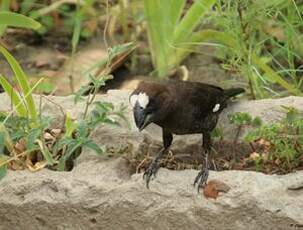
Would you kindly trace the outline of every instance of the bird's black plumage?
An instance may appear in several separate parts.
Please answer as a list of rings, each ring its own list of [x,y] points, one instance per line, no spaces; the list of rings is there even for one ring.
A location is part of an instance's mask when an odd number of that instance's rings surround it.
[[[142,81],[131,95],[130,100],[133,106],[135,119],[137,127],[141,130],[145,128],[150,123],[154,123],[163,128],[163,139],[164,147],[155,158],[145,173],[146,182],[148,187],[151,176],[156,173],[158,166],[157,162],[160,157],[168,151],[173,139],[173,134],[181,135],[184,134],[194,134],[199,133],[203,134],[203,147],[205,151],[205,168],[196,176],[195,184],[205,185],[208,175],[208,155],[211,145],[210,133],[216,126],[220,113],[227,106],[227,102],[229,98],[245,91],[240,88],[229,89],[225,90],[219,87],[207,84],[195,82],[174,81],[173,80],[160,83]]]

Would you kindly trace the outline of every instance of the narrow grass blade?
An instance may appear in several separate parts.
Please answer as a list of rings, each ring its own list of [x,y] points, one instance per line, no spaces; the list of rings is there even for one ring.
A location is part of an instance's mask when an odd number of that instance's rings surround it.
[[[27,115],[27,111],[25,106],[22,102],[21,98],[19,96],[15,91],[8,81],[1,75],[0,76],[0,83],[2,86],[7,95],[10,97],[18,115],[22,117],[26,117]]]
[[[293,86],[286,81],[279,75],[269,66],[260,58],[256,57],[258,56],[253,55],[252,58],[252,62],[258,67],[263,70],[266,76],[269,80],[278,84],[289,91],[295,95],[302,96],[302,92],[298,89]]]
[[[18,62],[15,59],[4,47],[0,46],[0,52],[3,54],[10,65],[15,75],[17,81],[19,85],[23,92],[23,95],[28,95],[25,99],[27,108],[31,118],[34,119],[38,118],[37,117],[37,113],[30,87],[26,76]]]
[[[77,10],[76,17],[74,23],[76,24],[74,24],[72,40],[72,55],[76,54],[75,53],[79,42],[81,29],[82,22],[82,18],[80,12],[79,14],[79,9],[78,9],[79,7],[77,6]]]
[[[33,19],[23,15],[15,13],[9,12],[0,12],[0,25],[3,26],[11,26],[24,28],[33,29],[38,29],[41,25],[41,24]]]
[[[36,19],[53,11],[54,11],[64,4],[69,3],[75,4],[74,3],[76,2],[73,0],[57,0],[59,1],[55,1],[51,4],[45,7],[33,12],[31,16],[32,18]],[[83,2],[85,1],[80,1],[79,5],[83,5]]]
[[[48,149],[41,140],[37,139],[36,140],[36,141],[38,144],[42,153],[42,154],[47,162],[49,166],[50,165],[53,165],[55,162],[51,154]]]
[[[263,71],[268,79],[269,80],[278,84],[289,91],[290,92],[296,95],[302,95],[302,92],[290,84],[286,81],[279,75],[269,66],[260,58],[259,59],[256,55],[252,55],[252,60],[253,64]],[[199,42],[214,41],[227,46],[234,49],[238,46],[232,37],[232,36],[222,32],[211,30],[204,30],[206,31],[197,32],[193,35],[191,40],[197,42]]]

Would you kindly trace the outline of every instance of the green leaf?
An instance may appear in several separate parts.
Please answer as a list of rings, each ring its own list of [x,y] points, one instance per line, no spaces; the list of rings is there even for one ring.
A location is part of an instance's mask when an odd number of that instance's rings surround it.
[[[76,51],[77,47],[80,37],[81,28],[82,20],[81,16],[78,16],[76,15],[74,27],[72,39],[72,53],[73,55]]]
[[[50,165],[54,165],[54,163],[55,163],[51,153],[49,151],[47,147],[45,145],[43,149],[41,149],[42,154],[46,160],[49,166]]]
[[[9,11],[10,3],[11,0],[2,0],[0,6],[0,11]]]
[[[18,94],[15,91],[8,81],[0,74],[0,83],[2,86],[7,95],[10,96],[11,99],[13,104],[14,105],[18,115],[22,117],[27,117],[27,112],[26,108]]]
[[[182,20],[179,24],[175,32],[174,37],[174,41],[177,46],[179,42],[184,42],[188,41],[189,36],[193,33],[194,30],[200,22],[201,19],[208,10],[213,6],[216,1],[217,0],[196,0],[187,12],[183,19]]]
[[[102,148],[97,144],[93,141],[92,140],[88,140],[83,146],[84,147],[86,147],[93,150],[94,151],[98,154],[101,155],[99,154],[103,154],[105,150],[103,149],[105,148]]]
[[[18,83],[23,92],[23,95],[27,95],[27,97],[25,99],[27,108],[32,119],[36,119],[37,117],[37,113],[34,101],[29,84],[27,77],[23,71],[21,67],[14,57],[7,51],[4,47],[0,46],[0,52],[3,54],[10,65],[14,73]]]
[[[3,154],[4,149],[5,145],[5,134],[2,132],[0,132],[0,155]]]
[[[21,4],[21,13],[24,14],[28,13],[31,8],[36,1],[37,0],[23,0]]]
[[[43,82],[41,83],[37,86],[36,90],[41,92],[44,93],[48,94],[52,92],[53,92],[54,88],[55,90],[55,85],[51,83],[47,82]]]
[[[11,26],[25,28],[34,29],[38,29],[41,25],[40,23],[31,18],[24,16],[25,15],[9,12],[0,12],[0,26]]]
[[[250,125],[252,122],[252,118],[250,114],[243,112],[235,112],[237,113],[229,114],[228,113],[228,117],[229,119],[231,124],[240,125]]]
[[[77,134],[78,138],[86,138],[88,135],[88,126],[86,122],[82,120],[80,120],[78,124],[77,130]]]
[[[65,132],[64,137],[71,137],[73,133],[76,129],[78,125],[77,126],[77,122],[73,121],[70,116],[69,113],[66,113],[65,120]]]
[[[255,127],[260,127],[262,124],[262,119],[259,117],[255,117],[252,122],[252,126]]]
[[[265,74],[269,81],[274,82],[278,84],[289,91],[295,95],[299,96],[303,95],[301,91],[290,84],[286,81],[269,66],[261,59],[259,58],[255,55],[253,55],[252,58],[252,62],[259,68],[263,70]]]
[[[3,136],[4,134],[4,137],[5,145],[9,152],[13,152],[14,146],[13,141],[12,141],[8,131],[4,125],[3,123],[4,122],[0,123],[0,134],[1,132]]]
[[[9,10],[10,6],[10,0],[2,0],[0,6],[0,11],[9,11],[10,9]],[[0,37],[3,35],[7,27],[6,25],[0,25]]]
[[[28,151],[32,151],[35,147],[36,148],[35,142],[41,134],[42,130],[39,128],[34,128],[36,129],[31,129],[27,137],[27,149]]]
[[[60,171],[64,171],[66,166],[66,162],[72,155],[77,149],[77,148],[81,147],[82,143],[83,142],[79,142],[75,140],[71,141],[67,147],[67,149],[63,156],[60,158],[59,163],[57,166],[57,169]]]
[[[5,175],[6,177],[7,171],[7,166],[6,164],[2,165],[7,159],[7,157],[6,157],[2,154],[0,154],[0,179],[2,179]]]
[[[148,31],[149,44],[152,56],[153,63],[160,77],[166,77],[170,70],[178,66],[183,59],[189,52],[180,51],[180,47],[185,43],[192,43],[191,37],[194,31],[197,27],[207,11],[209,10],[216,0],[196,0],[186,12],[185,16],[181,20],[181,16],[186,2],[185,0],[167,0],[163,1],[159,0],[144,0],[144,13],[146,18]],[[181,54],[177,53],[181,52]]]
[[[296,95],[302,95],[302,92],[286,81],[279,75],[269,66],[266,63],[267,60],[256,56],[257,55],[252,55],[252,61],[254,65],[255,65],[264,72],[269,81],[274,82],[278,84],[289,91],[290,92]],[[211,30],[204,30],[206,31],[197,32],[193,34],[191,40],[194,41],[199,42],[214,41],[227,46],[233,49],[237,50],[238,48],[237,49],[238,44],[236,42],[233,38],[233,37],[224,32],[222,32]]]

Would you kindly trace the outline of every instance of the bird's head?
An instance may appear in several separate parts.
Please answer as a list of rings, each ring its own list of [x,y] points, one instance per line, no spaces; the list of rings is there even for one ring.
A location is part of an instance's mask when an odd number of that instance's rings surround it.
[[[149,82],[144,82],[143,80],[133,92],[130,96],[129,100],[133,110],[134,119],[136,124],[137,128],[141,131],[151,123],[159,121],[164,118],[167,112],[170,102],[170,97],[168,97],[168,93],[166,87],[161,84]]]

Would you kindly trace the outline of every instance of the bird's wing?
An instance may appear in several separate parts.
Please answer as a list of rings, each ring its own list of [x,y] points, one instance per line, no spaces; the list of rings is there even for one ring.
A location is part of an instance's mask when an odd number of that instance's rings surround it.
[[[190,83],[188,84],[180,85],[176,91],[179,92],[179,99],[186,106],[187,103],[190,108],[195,108],[202,116],[206,116],[207,114],[219,112],[226,107],[226,98],[224,92],[222,88],[211,85],[200,83]]]

